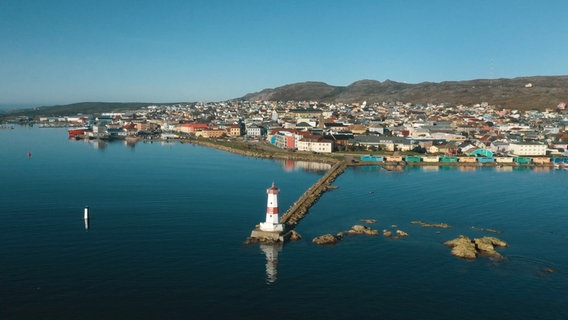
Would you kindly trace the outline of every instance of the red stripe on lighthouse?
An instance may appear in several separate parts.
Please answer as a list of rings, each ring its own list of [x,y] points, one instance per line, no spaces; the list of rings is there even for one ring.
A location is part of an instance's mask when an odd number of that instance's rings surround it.
[[[267,207],[267,214],[276,214],[277,216],[278,212],[278,207]]]

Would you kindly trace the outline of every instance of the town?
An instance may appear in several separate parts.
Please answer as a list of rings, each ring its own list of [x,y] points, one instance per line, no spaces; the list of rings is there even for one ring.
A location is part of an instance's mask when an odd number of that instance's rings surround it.
[[[564,102],[543,111],[533,110],[525,111],[495,107],[483,102],[472,106],[439,104],[420,105],[400,102],[392,103],[324,103],[315,101],[287,102],[261,101],[225,101],[227,102],[162,105],[152,105],[128,112],[39,118],[39,125],[44,127],[57,126],[74,127],[69,130],[70,138],[103,139],[136,139],[159,140],[184,139],[219,139],[252,143],[267,143],[288,152],[319,154],[348,153],[360,155],[352,162],[437,163],[466,163],[526,165],[533,164],[561,166],[568,165],[568,110]]]

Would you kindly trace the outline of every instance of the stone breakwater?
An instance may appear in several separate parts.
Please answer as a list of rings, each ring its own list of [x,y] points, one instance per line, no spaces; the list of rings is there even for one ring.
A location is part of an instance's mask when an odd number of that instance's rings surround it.
[[[281,241],[296,240],[302,237],[293,230],[293,229],[308,212],[309,208],[316,203],[324,192],[331,189],[336,189],[331,184],[337,177],[343,173],[347,166],[344,160],[340,160],[332,157],[319,154],[314,154],[282,151],[278,150],[272,150],[262,145],[253,145],[245,143],[239,143],[225,144],[218,142],[199,139],[194,139],[190,140],[184,140],[183,142],[191,143],[245,156],[272,159],[297,160],[328,163],[333,164],[329,171],[308,189],[303,194],[280,218],[280,223],[285,224],[285,231],[283,234],[263,233],[256,229],[252,232],[258,236],[251,235],[244,243],[249,244],[263,242],[269,243]]]
[[[308,212],[309,208],[318,201],[322,194],[330,188],[333,181],[344,172],[346,165],[344,162],[336,162],[329,171],[305,192],[287,211],[281,218],[280,222],[285,225],[288,229],[293,229]]]

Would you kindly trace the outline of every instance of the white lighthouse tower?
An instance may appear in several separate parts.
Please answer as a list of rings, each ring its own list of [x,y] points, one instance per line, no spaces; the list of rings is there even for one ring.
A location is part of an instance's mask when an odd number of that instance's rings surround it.
[[[275,232],[279,232],[283,231],[283,225],[279,223],[278,211],[278,207],[277,196],[279,192],[279,189],[275,187],[274,181],[270,189],[269,187],[267,190],[268,197],[267,198],[267,205],[266,218],[265,222],[260,222],[260,230],[262,231]]]

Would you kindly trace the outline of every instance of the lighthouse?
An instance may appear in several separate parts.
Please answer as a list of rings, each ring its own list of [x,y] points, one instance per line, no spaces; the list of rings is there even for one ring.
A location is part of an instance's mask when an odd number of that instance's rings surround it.
[[[273,182],[271,187],[267,189],[267,206],[266,217],[265,222],[260,223],[260,230],[262,231],[275,232],[279,232],[283,231],[283,225],[279,223],[278,210],[278,204],[277,197],[279,190]]]

